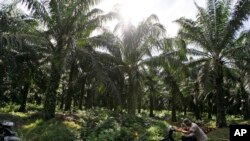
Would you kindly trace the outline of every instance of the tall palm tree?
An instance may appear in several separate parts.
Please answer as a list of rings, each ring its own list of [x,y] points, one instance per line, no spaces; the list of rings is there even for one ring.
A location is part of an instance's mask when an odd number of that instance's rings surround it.
[[[97,38],[95,39],[99,39],[99,43],[104,47],[115,57],[123,63],[117,67],[124,72],[124,77],[127,84],[126,98],[127,104],[126,102],[128,113],[135,114],[138,106],[138,100],[139,96],[142,86],[142,81],[143,75],[141,72],[141,66],[144,66],[143,61],[147,55],[151,56],[151,49],[156,46],[156,40],[162,36],[165,30],[161,24],[160,24],[156,15],[151,15],[144,21],[140,22],[138,26],[135,26],[130,23],[126,24],[121,22],[116,26],[115,31],[119,31],[120,36],[118,35],[116,36],[112,33],[105,33]]]
[[[31,82],[36,71],[40,65],[39,60],[46,57],[41,53],[45,51],[43,42],[41,39],[40,43],[36,43],[37,37],[31,36],[36,33],[37,21],[36,21],[27,15],[22,13],[23,12],[16,7],[18,3],[14,2],[7,5],[1,6],[0,17],[0,22],[1,26],[0,35],[0,51],[1,49],[0,60],[2,61],[0,75],[1,73],[0,80],[0,84],[2,88],[4,87],[2,81],[5,76],[5,79],[10,81],[13,88],[10,90],[17,90],[21,96],[17,99],[21,99],[21,104],[20,111],[25,111],[26,103],[27,96],[31,85]],[[3,89],[1,89],[0,93],[4,93]],[[15,94],[15,98],[19,95]],[[7,76],[10,79],[6,79]]]
[[[68,91],[71,91],[71,93],[67,92],[65,104],[65,110],[67,110],[71,108],[71,104],[74,96],[74,107],[78,103],[79,106],[83,104],[82,101],[84,97],[84,93],[86,93],[86,87],[87,83],[91,85],[88,88],[89,90],[94,91],[94,94],[88,93],[86,99],[90,99],[86,102],[88,109],[90,105],[97,106],[92,103],[98,103],[99,99],[104,95],[108,95],[110,97],[103,97],[102,99],[105,103],[106,100],[111,101],[108,105],[110,109],[115,109],[121,105],[121,100],[120,96],[119,85],[123,83],[120,80],[123,74],[117,69],[113,66],[117,66],[122,63],[115,58],[109,54],[101,52],[94,50],[94,46],[90,46],[88,47],[80,48],[76,48],[75,56],[74,58],[76,62],[72,64],[72,59],[70,56],[69,65],[69,78],[68,83],[72,83],[68,87]],[[83,89],[75,89],[80,87]],[[79,100],[75,99],[79,96]],[[93,101],[94,96],[96,99]],[[77,95],[78,92],[81,95]]]
[[[128,112],[135,115],[135,111],[138,107],[138,98],[143,97],[138,94],[141,94],[142,84],[141,79],[142,81],[143,75],[140,70],[142,65],[144,65],[144,58],[146,55],[151,56],[150,48],[151,49],[153,48],[152,47],[156,46],[155,41],[157,41],[162,35],[162,34],[165,30],[162,25],[158,23],[158,19],[156,15],[151,15],[144,21],[139,24],[138,27],[134,27],[131,25],[127,25],[123,26],[122,31],[122,39],[121,52],[123,61],[126,65],[127,69],[126,71],[128,78],[127,80],[128,84],[128,92],[127,96],[128,104]]]
[[[76,0],[72,1],[60,0],[49,0],[51,1],[44,0],[40,1],[36,0],[22,0],[32,11],[33,15],[40,20],[43,24],[45,30],[41,32],[40,37],[47,40],[49,46],[48,46],[51,50],[50,64],[51,68],[49,73],[50,75],[49,82],[45,98],[44,107],[44,119],[50,119],[55,117],[56,100],[57,90],[59,86],[60,82],[61,76],[63,72],[65,64],[65,57],[69,50],[77,46],[77,39],[82,36],[86,37],[96,28],[100,25],[103,20],[108,19],[101,16],[97,18],[97,17],[102,11],[98,9],[90,9],[100,1],[98,0]]]
[[[150,117],[154,117],[154,111],[156,108],[156,100],[162,89],[160,84],[161,80],[159,77],[158,72],[158,70],[157,69],[153,67],[148,67],[147,65],[147,68],[144,68],[144,73],[145,79],[144,84],[145,88],[145,92],[149,94],[147,95],[149,100],[149,115]]]
[[[241,62],[243,61],[239,61],[235,62],[235,66],[237,70],[238,74],[238,79],[240,86],[240,92],[242,96],[242,100],[243,113],[244,119],[249,119],[250,117],[249,99],[249,95],[246,89],[249,79],[249,60],[248,58],[244,58],[248,60]],[[250,46],[250,30],[245,30],[247,31],[242,31],[239,37],[237,38],[236,43],[235,45],[238,47],[242,47],[249,48]],[[242,52],[241,55],[243,57],[245,57],[249,55],[249,53],[246,49],[243,54]],[[236,52],[234,52],[233,55],[238,53]]]
[[[145,62],[148,66],[155,67],[160,67],[161,69],[160,73],[166,88],[167,91],[168,89],[171,95],[169,100],[171,103],[171,117],[173,122],[177,121],[177,116],[178,103],[182,102],[183,97],[182,96],[180,86],[180,80],[182,80],[187,73],[187,69],[184,64],[184,62],[186,59],[186,45],[184,41],[180,39],[176,38],[164,38],[163,40],[159,41],[158,40],[158,45],[162,52],[162,53],[156,56],[150,58],[145,61]]]
[[[207,79],[211,75],[213,80],[211,84],[215,90],[216,100],[217,114],[216,125],[219,127],[223,127],[227,125],[226,120],[225,114],[224,95],[224,87],[223,83],[224,71],[226,67],[229,68],[237,61],[245,60],[248,56],[240,56],[240,53],[250,48],[244,47],[235,47],[235,40],[237,37],[237,33],[241,28],[245,20],[249,17],[250,11],[250,0],[238,0],[236,4],[232,10],[231,7],[231,0],[207,0],[207,5],[206,9],[200,7],[196,4],[198,11],[197,19],[193,20],[184,18],[181,18],[176,21],[181,27],[179,32],[179,36],[191,43],[196,44],[200,49],[194,49],[189,52],[200,57],[195,61],[197,64],[201,64],[205,71],[210,70],[211,74],[205,74]]]

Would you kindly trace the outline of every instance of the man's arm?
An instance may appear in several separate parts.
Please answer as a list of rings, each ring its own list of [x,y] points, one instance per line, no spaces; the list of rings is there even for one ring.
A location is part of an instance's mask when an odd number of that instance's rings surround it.
[[[181,132],[188,135],[189,134],[194,132],[191,130],[182,130],[179,132]]]
[[[181,132],[185,134],[189,134],[194,132],[191,130],[185,130],[181,128],[174,127],[175,130],[179,132]]]

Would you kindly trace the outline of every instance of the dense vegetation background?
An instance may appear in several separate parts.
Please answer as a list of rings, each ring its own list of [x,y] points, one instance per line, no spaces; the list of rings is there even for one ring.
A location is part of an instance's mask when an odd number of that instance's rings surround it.
[[[114,12],[105,13],[100,9],[92,8],[100,1],[96,0],[18,0],[6,5],[1,5],[0,10],[0,101],[1,110],[0,119],[10,119],[16,121],[19,126],[18,130],[24,140],[107,140],[158,140],[162,137],[168,124],[173,124],[186,116],[207,125],[222,128],[235,121],[244,119],[243,123],[248,123],[250,116],[249,94],[250,30],[243,27],[250,14],[250,0],[238,0],[236,4],[232,5],[230,0],[207,0],[207,8],[197,6],[197,18],[193,20],[182,17],[174,21],[181,26],[178,35],[174,38],[168,38],[165,34],[166,30],[155,15],[151,15],[136,26],[129,23],[124,23],[118,13]],[[110,31],[102,26],[105,22],[111,20],[119,21],[114,31]],[[30,10],[30,14],[25,14],[16,6],[20,2]],[[98,35],[91,34],[98,29]]]

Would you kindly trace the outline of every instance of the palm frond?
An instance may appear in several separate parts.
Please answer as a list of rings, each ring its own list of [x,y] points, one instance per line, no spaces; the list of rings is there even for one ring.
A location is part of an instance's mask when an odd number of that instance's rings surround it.
[[[232,44],[228,45],[228,47],[223,50],[222,53],[225,57],[226,56],[231,59],[236,59],[236,60],[240,59],[241,60],[245,60],[242,58],[247,58],[247,57],[250,53],[250,47],[249,49],[250,43],[250,30],[245,30],[247,31],[242,31],[237,39],[236,38]]]
[[[202,67],[199,71],[197,81],[198,79],[198,81],[204,89],[205,91],[209,91],[213,90],[214,86],[215,86],[214,83],[215,85],[214,79],[216,75],[216,71],[215,73],[211,68],[210,70],[210,64],[208,63],[211,63],[207,61],[203,66],[202,64]]]
[[[227,31],[225,30],[228,23],[230,19],[229,20],[231,12],[230,10],[231,6],[230,8],[230,3],[225,3],[225,1],[221,0],[222,1],[217,1],[215,7],[216,5],[216,10],[215,25],[214,30],[215,28],[215,37],[214,41],[216,42],[218,50],[222,51],[221,50],[225,47],[219,46],[218,42],[219,43],[221,43],[223,39],[224,38],[215,38],[218,37],[223,37]]]
[[[241,57],[247,56],[250,52],[250,48],[249,47],[250,43],[248,43],[250,42],[246,43],[237,47],[236,47],[229,49],[226,50],[221,53],[224,53],[222,54],[231,58],[236,58],[234,59]]]
[[[14,35],[8,34],[0,34],[0,47],[4,47],[12,45],[13,46],[20,46],[22,44],[22,40]]]
[[[140,63],[141,65],[145,64],[151,67],[161,67],[165,69],[167,69],[172,72],[173,70],[173,73],[177,73],[178,72],[177,69],[185,73],[183,74],[187,74],[188,72],[188,70],[182,61],[182,60],[179,59],[178,54],[179,56],[179,51],[171,51],[173,52],[163,53],[157,56],[152,57],[148,59],[146,59]]]
[[[26,7],[27,5],[28,10],[32,10],[31,11],[34,15],[36,17],[40,18],[42,22],[47,22],[49,18],[49,13],[46,8],[45,6],[48,5],[46,1],[42,2],[37,0],[19,0],[24,4],[25,4]]]
[[[114,35],[114,34],[107,32],[103,33],[103,34],[90,38],[91,45],[92,43],[94,46],[98,46],[104,49],[107,49],[111,54],[112,55],[119,59],[120,60],[122,59],[121,52],[120,53],[120,48],[119,46],[121,45],[120,41],[121,43],[120,39],[115,36]]]
[[[82,55],[78,55],[81,66],[80,66],[83,70],[89,74],[88,77],[91,77],[96,79],[98,83],[103,84],[104,84],[108,91],[117,97],[118,100],[120,100],[120,93],[118,89],[118,88],[114,82],[111,77],[117,76],[119,78],[120,75],[118,74],[112,75],[111,72],[113,73],[112,69],[105,65],[107,62],[104,62],[107,61],[114,61],[114,58],[108,54],[106,54],[95,52],[94,54],[88,51],[88,49],[87,49],[81,48],[83,49],[78,49],[78,53]],[[103,57],[107,58],[104,60],[106,61],[102,60],[99,59],[103,59]],[[107,63],[109,64],[110,62]],[[102,64],[103,62],[104,64]]]
[[[195,42],[201,45],[207,51],[212,51],[211,44],[203,32],[202,28],[196,25],[195,21],[189,19],[181,18],[177,20],[175,21],[183,28],[179,31],[178,36],[179,34],[180,38],[187,39],[188,41]]]
[[[222,43],[221,42],[221,46],[226,45],[224,44],[231,42],[229,41],[234,39],[236,35],[238,30],[242,27],[245,20],[249,17],[250,13],[250,1],[248,0],[238,0],[236,5],[234,9],[232,14],[232,18],[230,20],[227,25],[226,31],[227,31],[224,37],[222,38],[224,39]]]
[[[224,74],[227,79],[235,82],[238,81],[240,81],[239,77],[237,73],[236,69],[232,69],[227,67],[223,67]]]
[[[101,52],[95,51],[96,58],[101,62],[105,64],[115,65],[119,65],[123,64],[123,62],[110,54],[105,53]]]
[[[205,58],[207,57],[204,57],[197,59],[189,61],[190,62],[185,63],[188,67],[193,68],[197,66],[199,66],[206,62],[207,62],[211,59]]]
[[[195,2],[195,5],[198,10],[197,19],[199,25],[204,27],[206,29],[202,29],[206,32],[204,32],[204,36],[207,37],[208,42],[215,42],[214,39],[215,35],[214,30],[209,30],[207,29],[212,29],[213,27],[213,21],[215,21],[210,19],[214,17],[209,15],[211,12],[207,12],[210,11],[214,11],[213,8],[214,8],[211,3],[211,1],[208,1],[208,3],[210,3],[208,7],[210,7],[206,9],[205,9],[201,7]],[[211,10],[206,10],[208,9],[211,8],[209,9]]]
[[[202,51],[200,51],[196,49],[187,49],[187,54],[189,54],[195,56],[200,56],[209,57],[210,55],[209,54]]]

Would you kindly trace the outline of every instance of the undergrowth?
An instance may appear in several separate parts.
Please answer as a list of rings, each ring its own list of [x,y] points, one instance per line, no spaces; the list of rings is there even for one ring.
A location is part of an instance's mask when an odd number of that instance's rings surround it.
[[[157,117],[153,118],[149,118],[146,113],[135,116],[124,113],[118,113],[105,109],[98,108],[87,110],[77,111],[73,114],[68,113],[60,112],[56,115],[56,118],[46,121],[43,120],[41,112],[36,112],[40,110],[35,110],[31,112],[23,113],[13,111],[11,108],[15,108],[15,104],[6,108],[0,108],[0,121],[4,120],[8,120],[12,121],[16,123],[14,130],[18,132],[18,136],[24,141],[157,141],[162,140],[164,136],[167,128],[169,124],[174,124],[168,120],[169,114],[165,111],[157,113]],[[217,129],[213,131],[208,134],[209,141],[215,141],[223,139],[225,140],[229,138],[229,128],[223,128],[221,129]],[[250,121],[242,120],[241,118],[230,116],[227,117],[229,124],[250,124]],[[205,125],[211,127],[215,127],[215,119],[211,120],[205,120]],[[178,141],[181,135],[178,133],[174,133],[174,138]],[[179,115],[179,119],[183,118]]]

